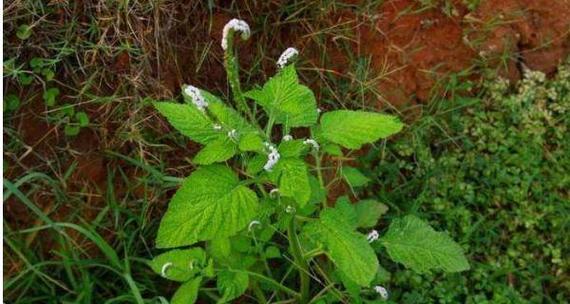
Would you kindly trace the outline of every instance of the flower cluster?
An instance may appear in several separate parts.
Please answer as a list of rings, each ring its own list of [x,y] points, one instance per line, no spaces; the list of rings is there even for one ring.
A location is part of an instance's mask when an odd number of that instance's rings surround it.
[[[388,299],[388,291],[382,286],[378,285],[374,287],[375,292],[379,294],[384,300]]]
[[[367,239],[369,243],[371,243],[379,239],[379,235],[378,231],[374,230],[373,230],[367,235]]]
[[[228,46],[228,36],[230,32],[230,31],[234,32],[238,31],[241,32],[241,37],[245,40],[249,38],[250,34],[250,27],[245,21],[237,19],[232,19],[225,25],[223,31],[223,35],[221,43],[223,50],[227,50]]]
[[[254,226],[262,224],[257,220],[254,220],[250,222],[248,226],[248,231],[251,232],[254,227]]]
[[[191,97],[193,103],[199,110],[204,111],[205,109],[208,105],[208,103],[203,96],[200,90],[194,86],[188,85],[184,90],[185,94],[186,94]]]
[[[268,159],[265,165],[264,166],[264,170],[269,171],[271,171],[274,166],[276,165],[280,158],[280,155],[277,149],[272,145],[268,143],[265,143],[267,149],[269,150]]]
[[[302,142],[306,145],[311,145],[315,151],[318,151],[320,147],[318,143],[313,139],[307,139]]]
[[[238,136],[237,131],[236,129],[233,129],[227,133],[228,137],[233,140],[236,141],[238,140]]]
[[[161,276],[165,278],[167,278],[167,274],[166,273],[167,269],[171,267],[174,264],[170,262],[168,262],[164,264],[161,269]]]
[[[287,65],[291,59],[299,54],[299,52],[297,49],[290,47],[289,47],[282,53],[277,62],[277,65],[280,69]]]

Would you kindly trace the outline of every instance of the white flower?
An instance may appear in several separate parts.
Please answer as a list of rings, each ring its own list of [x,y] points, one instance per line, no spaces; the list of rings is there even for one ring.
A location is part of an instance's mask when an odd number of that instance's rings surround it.
[[[275,198],[278,194],[279,193],[279,189],[277,188],[273,188],[275,189],[270,190],[269,195],[271,198]]]
[[[184,91],[187,95],[191,97],[193,103],[199,110],[204,111],[204,110],[208,105],[208,103],[203,96],[198,88],[195,87],[188,84],[184,90]]]
[[[319,145],[314,139],[307,139],[302,142],[306,145],[312,145],[314,149],[318,151],[320,146]]]
[[[388,291],[382,286],[378,285],[374,287],[375,292],[377,292],[384,300],[388,299]]]
[[[232,129],[232,130],[227,133],[227,134],[230,139],[237,140],[237,131],[236,129]]]
[[[285,208],[286,213],[293,214],[291,213],[295,213],[296,209],[293,206],[289,205]]]
[[[289,141],[293,139],[294,138],[290,135],[288,134],[282,137],[284,138],[281,140],[285,141]]]
[[[162,277],[167,278],[166,272],[168,268],[172,266],[174,264],[170,262],[169,262],[167,263],[166,263],[162,266],[161,271],[161,275]]]
[[[250,34],[250,27],[245,21],[237,19],[232,19],[225,25],[223,31],[223,35],[221,45],[225,51],[228,47],[228,43],[227,39],[230,32],[230,31],[237,32],[241,32],[241,37],[245,40],[249,38]]]
[[[269,149],[268,159],[266,163],[263,168],[267,171],[271,171],[274,166],[276,165],[280,158],[280,155],[277,150],[273,145],[266,143],[266,147]]]
[[[321,108],[317,108],[317,111],[319,114],[323,112],[323,111]]]
[[[256,220],[254,220],[250,222],[248,227],[248,231],[250,231],[251,232],[253,227],[256,225],[260,225],[260,222]]]
[[[367,239],[369,243],[371,243],[375,241],[379,238],[379,234],[376,230],[372,230],[367,236]]]
[[[299,54],[299,52],[297,49],[290,47],[289,47],[282,53],[277,62],[277,66],[280,68],[282,68],[288,64],[291,59]]]
[[[221,130],[222,128],[222,126],[218,124],[214,124],[213,127],[214,130]]]

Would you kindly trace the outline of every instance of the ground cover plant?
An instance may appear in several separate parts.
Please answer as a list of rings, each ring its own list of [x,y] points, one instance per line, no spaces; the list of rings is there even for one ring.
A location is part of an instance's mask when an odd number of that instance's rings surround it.
[[[569,247],[570,185],[569,175],[570,163],[568,128],[570,124],[570,61],[560,66],[558,74],[549,81],[542,72],[526,70],[524,80],[514,86],[504,79],[491,78],[485,81],[485,88],[478,98],[459,97],[443,105],[434,114],[425,116],[408,132],[387,149],[385,160],[369,171],[376,173],[381,190],[380,201],[389,202],[403,212],[418,212],[427,216],[433,225],[446,230],[465,247],[472,265],[472,271],[450,276],[418,275],[406,270],[396,272],[392,282],[403,288],[394,296],[402,303],[565,303],[570,296],[568,254]]]
[[[314,95],[309,88],[299,83],[292,60],[299,54],[295,48],[287,48],[277,62],[279,72],[262,86],[243,92],[239,80],[238,57],[233,48],[235,34],[247,40],[250,35],[249,26],[243,20],[233,19],[224,28],[222,47],[225,51],[225,65],[237,110],[208,92],[191,86],[183,88],[186,103],[154,102],[155,106],[180,133],[205,146],[194,157],[193,162],[201,166],[182,182],[160,224],[155,245],[159,248],[177,248],[158,255],[149,264],[162,277],[183,283],[172,298],[171,303],[193,303],[199,298],[201,288],[215,277],[217,293],[205,293],[217,302],[229,302],[249,291],[259,303],[278,301],[297,303],[329,303],[343,301],[362,303],[388,299],[388,292],[381,284],[386,273],[377,260],[376,253],[387,254],[393,260],[419,273],[435,269],[456,273],[470,268],[461,248],[446,235],[435,231],[418,217],[411,215],[395,219],[382,237],[375,229],[363,235],[358,229],[375,227],[387,206],[372,200],[363,200],[352,204],[345,198],[337,200],[334,206],[328,206],[322,159],[328,155],[343,157],[343,149],[356,149],[399,132],[403,126],[394,116],[366,111],[336,110],[319,113]],[[355,168],[346,168],[348,182],[358,187],[363,175]],[[308,128],[310,138],[296,138],[295,128]],[[299,284],[291,283],[290,277],[298,277]],[[269,266],[271,260],[283,267]],[[204,247],[195,245],[205,241]]]

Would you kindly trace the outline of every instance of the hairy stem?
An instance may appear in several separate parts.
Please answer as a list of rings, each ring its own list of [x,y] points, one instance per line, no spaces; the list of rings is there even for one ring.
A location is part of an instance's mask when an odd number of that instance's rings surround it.
[[[295,217],[292,217],[289,224],[288,229],[288,237],[291,249],[295,262],[299,268],[300,284],[300,303],[307,303],[309,300],[309,295],[310,279],[308,274],[309,269],[307,261],[304,258],[296,230]]]
[[[225,50],[224,59],[225,68],[227,73],[228,80],[232,89],[233,97],[237,105],[239,111],[246,114],[251,121],[255,121],[255,118],[249,107],[246,102],[245,98],[241,89],[241,86],[239,78],[239,66],[238,62],[237,57],[233,48],[234,33],[231,30],[227,38],[227,49]]]

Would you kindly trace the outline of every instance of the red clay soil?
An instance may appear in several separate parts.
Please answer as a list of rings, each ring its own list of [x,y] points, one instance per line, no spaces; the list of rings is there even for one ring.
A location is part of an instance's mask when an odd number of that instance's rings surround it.
[[[488,67],[495,67],[505,77],[513,81],[520,79],[523,66],[550,74],[556,71],[556,66],[570,54],[570,0],[483,0],[478,8],[470,13],[464,5],[457,3],[446,15],[440,7],[422,11],[418,1],[406,0],[389,0],[382,5],[374,27],[364,26],[360,28],[360,44],[364,54],[372,55],[372,64],[376,69],[389,71],[387,76],[379,85],[379,90],[390,104],[398,106],[428,101],[433,88],[438,80],[443,78],[450,73],[456,73],[473,66],[476,61],[486,62]],[[502,54],[506,57],[506,62],[500,60]]]

